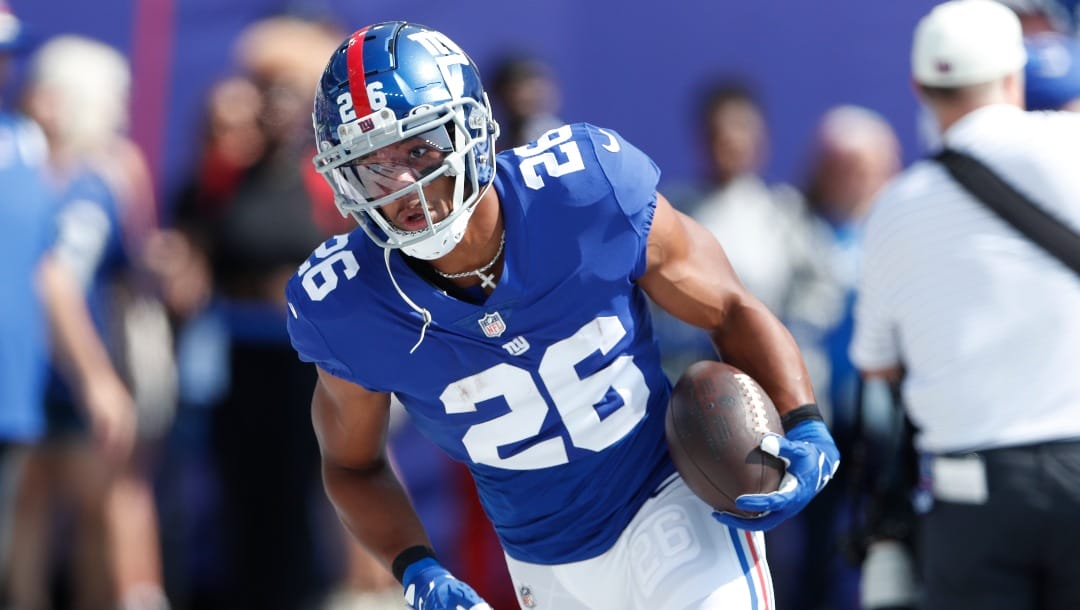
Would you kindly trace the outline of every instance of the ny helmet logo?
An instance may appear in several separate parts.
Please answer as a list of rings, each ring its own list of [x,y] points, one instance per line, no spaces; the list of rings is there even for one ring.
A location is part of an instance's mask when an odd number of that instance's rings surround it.
[[[461,67],[451,71],[452,66],[465,66],[469,65],[469,59],[461,49],[456,44],[443,34],[433,31],[423,31],[408,35],[409,39],[419,43],[432,55],[454,100],[461,97],[464,91],[464,82]]]
[[[485,336],[492,338],[501,336],[506,330],[506,325],[499,312],[485,314],[478,322]]]

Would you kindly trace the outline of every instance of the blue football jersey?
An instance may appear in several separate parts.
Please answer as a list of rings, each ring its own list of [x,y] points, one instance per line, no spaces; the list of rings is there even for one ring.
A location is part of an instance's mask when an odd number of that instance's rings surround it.
[[[130,266],[124,242],[123,204],[114,189],[110,187],[102,175],[93,170],[85,169],[76,174],[65,186],[58,218],[59,232],[56,245],[58,254],[82,282],[87,292],[88,304],[100,331],[104,330],[105,321],[109,316],[110,301],[109,284],[116,274]]]
[[[110,331],[110,322],[115,316],[113,285],[116,275],[128,267],[129,261],[124,247],[122,202],[100,173],[84,167],[76,173],[63,185],[57,216],[57,234],[54,252],[80,282],[84,288],[87,306],[93,322],[107,349],[115,356],[120,348],[115,342],[120,338]],[[87,423],[83,416],[75,407],[70,389],[60,372],[53,366],[46,393],[53,409],[49,413],[50,434],[66,430],[68,425],[77,425],[80,429]]]
[[[498,154],[495,186],[501,202],[506,233],[503,268],[499,284],[481,305],[457,299],[419,277],[395,250],[389,265],[403,293],[433,315],[431,324],[415,352],[423,321],[396,291],[384,263],[384,253],[359,230],[332,238],[319,248],[287,286],[290,337],[301,358],[371,390],[397,394],[420,429],[454,458],[468,465],[477,484],[480,499],[507,553],[520,560],[551,565],[594,557],[609,548],[651,492],[673,471],[664,440],[664,415],[671,385],[662,370],[644,292],[634,283],[646,266],[646,243],[655,207],[659,170],[647,156],[613,132],[583,123],[550,131],[534,143]]]

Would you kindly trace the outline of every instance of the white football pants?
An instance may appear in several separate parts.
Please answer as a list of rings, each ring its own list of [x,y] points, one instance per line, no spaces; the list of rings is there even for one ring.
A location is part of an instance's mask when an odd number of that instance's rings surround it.
[[[648,500],[623,532],[613,547],[600,556],[582,561],[557,565],[539,565],[506,558],[520,608],[535,610],[775,610],[771,579],[766,560],[763,534],[728,528],[711,517],[712,509],[694,495],[680,478],[674,477],[659,487],[659,493]]]

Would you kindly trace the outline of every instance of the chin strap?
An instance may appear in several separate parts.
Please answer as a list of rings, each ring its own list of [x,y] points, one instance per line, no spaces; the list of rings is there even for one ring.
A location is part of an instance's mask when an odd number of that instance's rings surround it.
[[[407,296],[398,284],[392,272],[390,262],[391,248],[384,248],[384,262],[390,278],[396,290],[401,298],[406,302],[409,307],[422,316],[423,322],[419,339],[409,352],[411,354],[420,346],[425,337],[426,330],[432,321],[432,317],[430,311],[419,306]]]

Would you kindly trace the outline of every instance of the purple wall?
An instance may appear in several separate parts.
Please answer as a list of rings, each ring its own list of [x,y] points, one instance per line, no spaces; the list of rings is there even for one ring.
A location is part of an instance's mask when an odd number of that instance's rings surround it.
[[[94,36],[135,55],[135,136],[147,149],[165,193],[169,193],[189,166],[200,117],[201,100],[211,82],[229,71],[229,43],[243,25],[284,5],[336,16],[347,30],[386,19],[407,19],[438,28],[462,45],[484,69],[504,49],[529,49],[551,63],[564,87],[562,117],[613,127],[655,158],[668,182],[692,179],[702,167],[693,121],[695,91],[710,77],[733,73],[747,77],[759,87],[772,128],[772,155],[767,174],[776,179],[799,181],[813,124],[826,108],[839,103],[858,103],[879,111],[895,124],[910,161],[915,154],[915,103],[908,84],[907,51],[913,24],[935,1],[871,2],[852,0],[643,3],[637,0],[550,0],[540,3],[506,0],[466,0],[462,2],[433,2],[429,0],[116,0],[75,1],[9,0],[14,11],[41,36],[69,32]]]

